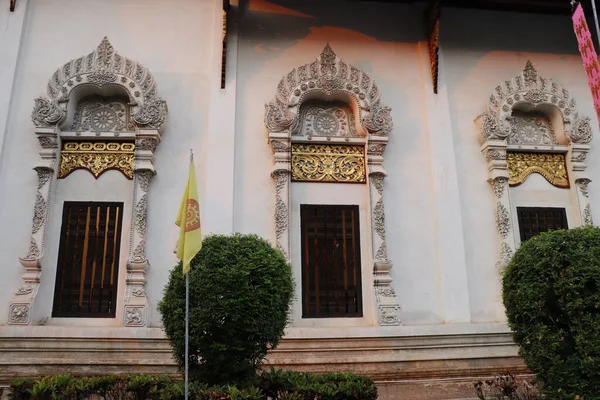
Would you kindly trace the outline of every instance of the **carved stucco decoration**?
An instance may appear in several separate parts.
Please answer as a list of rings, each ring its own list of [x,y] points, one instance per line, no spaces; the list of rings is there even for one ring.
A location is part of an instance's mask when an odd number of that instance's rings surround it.
[[[553,107],[559,111],[562,117],[565,135],[573,143],[588,144],[592,138],[592,132],[589,118],[580,116],[577,110],[575,99],[571,97],[568,91],[559,84],[541,77],[530,61],[527,61],[525,68],[520,75],[496,87],[489,99],[486,112],[482,115],[481,130],[483,140],[505,139],[513,133],[512,124],[515,106],[526,103],[535,106],[545,105]]]
[[[57,160],[60,155],[59,143],[61,138],[67,142],[76,136],[78,141],[98,141],[104,130],[112,132],[115,137],[122,136],[132,147],[127,155],[125,164],[117,164],[126,175],[133,176],[132,211],[129,239],[129,251],[127,262],[126,282],[122,321],[125,326],[145,326],[150,303],[145,294],[146,272],[149,262],[146,256],[146,229],[148,194],[151,177],[156,174],[154,166],[154,152],[161,140],[160,131],[166,126],[167,106],[158,94],[156,85],[151,73],[139,63],[123,57],[116,53],[105,37],[96,51],[78,59],[70,61],[54,73],[47,86],[47,97],[35,99],[32,118],[41,149],[35,169],[38,173],[38,182],[31,236],[26,257],[18,259],[25,270],[21,287],[16,289],[14,297],[9,306],[8,324],[29,324],[31,312],[40,284],[52,188],[56,179]],[[128,102],[124,102],[119,98],[95,96],[84,97],[72,96],[76,87],[94,85],[102,91],[101,95],[113,95],[105,90],[109,86],[118,86],[127,93]],[[61,126],[67,119],[67,110],[75,109],[69,132],[61,132]],[[80,102],[74,107],[67,107],[70,99],[76,99]],[[53,276],[46,278],[53,281]]]
[[[509,174],[509,186],[517,186],[523,183],[531,174],[536,173],[541,175],[551,184],[560,188],[569,188],[569,183],[566,162],[564,154],[517,152],[507,152],[507,167]]]
[[[380,325],[397,325],[401,323],[399,301],[393,288],[390,272],[393,265],[387,254],[387,247],[385,239],[385,214],[383,202],[383,180],[386,174],[383,168],[383,157],[392,128],[391,109],[382,104],[377,86],[365,72],[342,61],[327,44],[319,57],[313,62],[294,69],[284,76],[278,84],[275,97],[265,108],[265,123],[269,131],[269,138],[274,160],[273,174],[275,193],[275,223],[276,245],[290,262],[290,189],[292,170],[292,146],[311,140],[314,145],[344,144],[366,148],[366,173],[369,181],[370,207],[374,284],[373,290],[377,307],[377,320]],[[329,102],[327,96],[339,93],[356,102],[354,113],[347,103]],[[299,121],[308,115],[310,126]],[[347,120],[348,130],[340,129]]]
[[[136,130],[137,126],[131,119],[129,111],[130,106],[120,99],[107,99],[95,96],[79,102],[76,109],[74,119],[70,129],[77,132],[83,131],[104,132],[112,131],[121,132],[132,132]]]
[[[486,159],[489,173],[488,181],[491,185],[496,199],[496,225],[500,241],[500,253],[496,264],[500,269],[507,266],[516,248],[515,228],[511,223],[513,219],[509,190],[509,186],[515,186],[523,182],[532,172],[540,173],[553,185],[563,188],[569,188],[569,172],[571,172],[576,184],[571,190],[575,190],[582,224],[591,224],[591,207],[589,202],[587,186],[590,180],[585,171],[587,167],[584,162],[590,148],[589,143],[592,138],[590,119],[578,113],[575,100],[564,87],[549,79],[541,77],[531,62],[527,61],[525,68],[519,75],[496,87],[488,100],[487,109],[478,119],[481,130],[481,150]],[[558,111],[569,146],[560,145],[555,134],[555,128],[545,111],[550,107]],[[570,163],[566,163],[567,154],[570,158]]]
[[[37,127],[50,127],[58,125],[65,120],[67,111],[67,104],[74,90],[82,85],[93,85],[100,87],[107,85],[117,85],[123,88],[128,95],[131,105],[131,118],[138,126],[148,128],[161,129],[166,121],[167,113],[167,103],[159,97],[155,81],[150,71],[139,63],[120,55],[115,51],[106,36],[94,52],[68,62],[54,72],[47,85],[47,97],[35,98],[32,120]]]
[[[299,124],[300,114],[300,107],[303,103],[305,96],[312,93],[322,93],[329,95],[336,93],[342,93],[355,99],[358,106],[360,123],[369,134],[388,136],[391,132],[393,127],[390,108],[385,106],[381,102],[378,86],[371,79],[367,73],[339,59],[328,43],[319,57],[313,62],[294,69],[282,77],[278,85],[275,98],[266,105],[265,124],[271,132],[293,131]]]
[[[301,144],[292,144],[292,181],[319,182],[360,183],[366,182],[365,165],[364,146]]]
[[[63,142],[63,148],[61,152],[60,167],[59,165],[58,179],[66,178],[69,174],[78,169],[83,169],[87,170],[96,178],[109,170],[118,170],[129,179],[133,179],[134,157],[135,144],[130,142]]]
[[[353,137],[359,136],[356,129],[353,112],[347,104],[336,102],[331,103],[309,103],[301,108],[300,126],[298,130],[294,131],[293,136],[298,135],[310,137],[313,136],[330,136]]]
[[[540,113],[535,112],[523,113],[515,110],[509,120],[511,124],[511,134],[508,138],[508,144],[545,145],[549,145],[558,144],[552,124],[548,117]]]

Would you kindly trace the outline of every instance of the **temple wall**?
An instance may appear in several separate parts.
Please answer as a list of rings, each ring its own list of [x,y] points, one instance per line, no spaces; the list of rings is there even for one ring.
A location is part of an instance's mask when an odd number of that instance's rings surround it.
[[[494,195],[488,182],[487,163],[479,148],[480,131],[473,120],[485,110],[487,100],[499,84],[519,74],[527,60],[531,61],[541,76],[563,85],[577,101],[579,113],[592,119],[594,138],[586,161],[592,182],[589,187],[592,212],[600,213],[600,190],[596,181],[600,175],[600,161],[597,157],[598,124],[571,21],[569,17],[457,9],[443,9],[441,28],[440,73],[446,84],[450,108],[451,126],[448,133],[453,135],[456,155],[468,272],[471,316],[473,322],[501,321],[505,319],[501,297],[500,272],[495,266],[500,246],[496,233],[494,217]],[[522,187],[516,187],[517,197],[536,185],[542,176],[532,176]],[[542,206],[551,202],[544,192],[528,193]]]
[[[280,78],[294,68],[313,61],[328,41],[340,58],[368,73],[380,89],[382,101],[392,108],[394,129],[385,153],[384,166],[389,176],[385,179],[386,223],[389,256],[395,264],[391,273],[402,307],[403,324],[434,324],[444,320],[440,280],[434,247],[435,216],[429,211],[433,206],[431,183],[431,160],[429,156],[427,126],[423,117],[424,97],[422,69],[418,43],[421,39],[420,7],[380,4],[377,12],[367,4],[332,1],[328,3],[305,1],[288,4],[284,8],[257,1],[251,3],[240,24],[236,145],[236,197],[234,213],[234,231],[254,232],[271,239],[275,239],[273,210],[274,206],[271,149],[267,142],[267,131],[264,124],[264,104],[271,100]],[[308,191],[326,190],[323,185],[313,184]],[[292,215],[292,225],[299,220]],[[292,203],[299,201],[292,194]],[[361,250],[371,253],[367,246]],[[374,324],[365,319],[364,324]],[[373,268],[367,264],[363,268]]]
[[[0,160],[0,255],[0,268],[3,278],[0,282],[0,324],[6,323],[8,302],[22,282],[21,276],[24,271],[17,259],[27,253],[37,181],[36,173],[32,169],[38,159],[39,146],[30,117],[34,98],[45,94],[47,82],[56,69],[68,61],[91,52],[106,35],[118,53],[136,60],[151,70],[156,80],[159,93],[168,102],[169,112],[167,127],[155,155],[155,166],[158,173],[153,179],[149,193],[149,206],[147,255],[151,265],[147,273],[149,298],[153,307],[160,298],[170,270],[176,261],[173,251],[178,233],[174,223],[189,167],[189,149],[193,148],[196,154],[200,200],[206,207],[219,200],[206,195],[204,184],[206,174],[207,134],[210,111],[210,90],[212,84],[219,85],[220,81],[210,61],[214,49],[220,48],[221,14],[219,2],[199,1],[178,1],[176,6],[170,1],[104,1],[50,0],[39,2],[18,1],[16,13],[26,12],[21,7],[28,7],[23,30],[5,138]],[[34,315],[36,321],[50,315],[55,277],[56,252],[48,249],[43,261],[42,284],[39,301],[44,304]],[[53,194],[55,203],[67,198],[86,198],[86,187],[77,185],[77,176],[61,181]],[[52,223],[48,233],[52,246],[56,246],[60,215],[60,211],[51,214]],[[2,40],[0,48],[9,50],[15,43]],[[122,179],[129,188],[125,198],[130,198],[131,182],[121,176],[116,182]],[[160,322],[158,313],[152,312],[151,326]],[[126,256],[121,258],[121,272],[125,272]],[[103,322],[108,325],[121,324],[121,319]],[[69,197],[59,190],[66,185],[69,190]],[[207,222],[206,231],[216,230]],[[8,96],[2,87],[0,96]],[[88,173],[87,179],[93,183],[93,177]],[[118,289],[125,289],[124,280]],[[1,12],[8,12],[7,4]]]
[[[590,95],[569,18],[444,8],[441,27],[440,94],[432,93],[428,51],[423,32],[421,6],[318,0],[278,3],[252,0],[240,14],[232,14],[225,90],[220,89],[221,2],[217,1],[166,1],[100,1],[50,0],[35,3],[21,0],[15,15],[0,14],[1,21],[12,19],[0,48],[10,62],[2,65],[0,100],[0,130],[6,119],[6,133],[0,131],[0,271],[0,324],[6,323],[6,306],[23,279],[18,257],[27,251],[37,179],[31,168],[38,159],[39,147],[30,118],[34,98],[43,94],[49,77],[61,64],[91,51],[106,34],[118,53],[137,60],[153,72],[160,94],[168,103],[170,117],[154,158],[158,175],[153,178],[149,193],[147,290],[152,310],[149,327],[159,327],[160,317],[154,308],[176,258],[172,253],[177,237],[175,218],[188,169],[188,148],[195,151],[204,233],[252,232],[274,241],[274,183],[270,175],[273,163],[264,120],[265,104],[271,100],[281,77],[296,67],[314,61],[328,41],[341,59],[365,71],[377,83],[383,103],[391,107],[394,124],[383,164],[388,174],[384,184],[388,254],[394,264],[391,272],[404,326],[377,330],[372,297],[364,302],[365,317],[356,323],[339,323],[372,328],[361,336],[407,332],[412,326],[504,322],[499,272],[495,265],[499,249],[494,218],[494,195],[487,181],[487,163],[479,148],[479,129],[473,120],[485,110],[487,100],[497,85],[520,73],[529,58],[541,75],[564,85],[578,101],[579,113],[591,117],[594,133],[598,131]],[[34,324],[50,315],[62,200],[84,199],[94,191],[77,180],[86,174],[80,171],[55,186],[40,293],[42,305],[35,310]],[[318,184],[292,187],[292,225],[298,222],[297,210],[302,198],[327,197],[329,201],[339,194]],[[546,198],[543,182],[533,179],[513,192],[517,202]],[[364,293],[372,291],[372,252],[368,244],[363,244]],[[296,336],[320,335],[310,325],[335,326],[335,322],[300,324]],[[587,168],[593,180],[600,172],[593,140]],[[123,188],[114,186],[87,200],[105,199],[104,192],[118,197],[130,189],[125,181]],[[600,212],[600,190],[592,183],[589,189],[593,212]],[[354,203],[361,205],[361,218],[367,219],[369,201],[366,194]],[[120,325],[120,318],[94,324]],[[68,322],[49,319],[44,323],[57,326]],[[96,183],[102,188],[107,177],[108,173]],[[121,273],[126,272],[124,255],[121,259]],[[365,221],[365,240],[371,234]],[[529,193],[530,186],[541,191]]]
[[[272,177],[273,157],[264,120],[265,106],[274,97],[279,80],[293,69],[315,60],[328,42],[339,58],[367,73],[378,86],[382,102],[391,108],[394,125],[384,156],[385,223],[388,255],[394,265],[390,273],[401,309],[402,326],[378,326],[373,288],[369,185],[291,183],[291,256],[297,283],[301,280],[299,265],[299,205],[303,203],[356,204],[360,210],[364,318],[354,319],[301,319],[300,291],[293,310],[296,320],[279,349],[268,356],[270,365],[317,371],[350,370],[371,375],[384,384],[383,398],[398,398],[398,387],[432,388],[432,400],[450,383],[460,386],[463,397],[472,393],[471,379],[508,369],[526,374],[505,322],[498,257],[500,249],[495,217],[496,198],[488,181],[488,163],[480,149],[480,127],[475,123],[497,85],[520,74],[529,59],[541,76],[563,85],[577,101],[579,114],[590,117],[594,136],[586,162],[592,182],[588,191],[593,215],[600,219],[600,161],[597,156],[598,123],[569,17],[446,8],[442,9],[439,90],[434,95],[421,5],[312,0],[282,1],[251,0],[230,15],[226,87],[221,89],[221,0],[87,0],[19,0],[13,15],[0,6],[0,28],[6,20],[7,30],[0,29],[0,307],[0,349],[6,350],[0,384],[15,374],[69,372],[70,366],[81,365],[84,373],[131,373],[130,360],[141,357],[147,373],[174,371],[168,345],[162,333],[156,305],[176,259],[173,250],[179,233],[174,223],[188,171],[188,149],[194,150],[204,233],[255,233],[275,243],[275,185]],[[123,200],[125,208],[120,267],[119,304],[124,296],[132,183],[113,170],[95,179],[86,171],[77,171],[54,185],[41,284],[31,326],[7,326],[8,305],[25,272],[18,259],[27,253],[38,180],[33,168],[40,149],[30,117],[34,98],[43,95],[50,75],[65,62],[91,52],[106,35],[118,53],[140,62],[153,73],[161,97],[168,102],[169,117],[153,162],[157,172],[149,188],[146,254],[150,263],[146,275],[151,318],[143,329],[122,327],[122,305],[118,305],[116,319],[50,319],[63,200]],[[575,192],[556,188],[536,174],[509,190],[515,228],[515,207],[522,205],[565,206],[570,227],[581,224]],[[102,355],[98,364],[89,365],[89,348]],[[26,337],[27,356],[20,341]],[[60,358],[48,349],[61,349]]]

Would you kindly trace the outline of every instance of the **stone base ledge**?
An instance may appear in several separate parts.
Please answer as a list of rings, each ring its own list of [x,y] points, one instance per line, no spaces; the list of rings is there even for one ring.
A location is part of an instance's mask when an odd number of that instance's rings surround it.
[[[297,332],[286,336],[275,351],[269,353],[265,366],[312,372],[340,372],[349,371],[370,376],[377,382],[381,392],[380,399],[444,399],[473,398],[473,381],[507,371],[517,375],[528,373],[507,330],[498,328],[495,333],[490,327],[463,329],[463,333],[448,333],[437,327],[422,335],[392,335],[373,337],[356,335],[349,337],[303,337],[307,331]],[[178,374],[169,343],[160,328],[81,328],[46,326],[20,327],[0,327],[0,386],[13,378],[53,374],[91,375],[102,374]],[[413,395],[417,393],[428,393],[426,397]]]

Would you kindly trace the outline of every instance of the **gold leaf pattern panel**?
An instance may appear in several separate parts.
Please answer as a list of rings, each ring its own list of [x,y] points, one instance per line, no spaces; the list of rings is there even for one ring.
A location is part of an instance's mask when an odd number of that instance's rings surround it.
[[[362,183],[366,182],[365,165],[364,146],[350,145],[324,145],[302,144],[292,144],[292,181],[319,182]]]
[[[73,171],[79,169],[84,169],[89,171],[97,178],[106,171],[113,169],[118,170],[129,179],[133,179],[134,157],[135,144],[131,142],[64,142],[62,147],[60,165],[58,176],[59,179],[65,178]]]
[[[551,184],[560,188],[566,188],[570,187],[566,165],[565,154],[514,152],[507,152],[507,166],[509,173],[509,186],[517,186],[521,184],[533,173],[539,173]]]

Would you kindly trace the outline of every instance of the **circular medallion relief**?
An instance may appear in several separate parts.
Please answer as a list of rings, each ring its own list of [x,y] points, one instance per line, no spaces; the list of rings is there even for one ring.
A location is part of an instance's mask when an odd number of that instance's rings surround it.
[[[317,133],[321,135],[328,136],[334,135],[338,132],[339,128],[339,123],[334,116],[327,113],[320,113],[316,118],[314,128]]]
[[[107,107],[102,107],[92,111],[90,121],[91,129],[101,131],[106,131],[112,129],[116,125],[117,121],[117,116],[115,112],[111,109]]]

